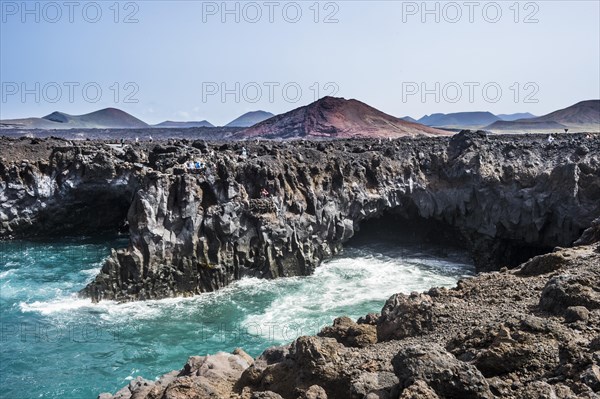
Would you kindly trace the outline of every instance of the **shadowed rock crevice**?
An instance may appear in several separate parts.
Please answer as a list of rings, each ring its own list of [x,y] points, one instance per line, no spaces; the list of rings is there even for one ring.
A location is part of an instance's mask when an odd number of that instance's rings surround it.
[[[419,244],[452,247],[469,251],[479,271],[499,269],[499,265],[513,268],[533,257],[551,252],[554,247],[547,245],[540,245],[536,243],[528,243],[522,240],[516,240],[504,239],[477,234],[463,227],[459,220],[455,219],[447,220],[444,214],[427,218],[422,216],[418,206],[410,195],[404,195],[399,200],[400,205],[382,211],[358,223],[354,223],[354,232],[348,243],[356,244],[365,241],[377,242],[384,241],[391,245]],[[510,232],[501,232],[498,236],[510,236]]]
[[[31,233],[35,235],[35,229],[46,236],[61,235],[59,236],[80,235],[95,236],[99,234],[117,232],[124,233],[128,232],[127,214],[130,207],[134,188],[130,187],[106,191],[107,186],[99,186],[85,190],[79,190],[71,195],[66,195],[63,205],[56,204],[46,208],[40,212]],[[58,225],[55,220],[61,220]],[[39,230],[40,225],[44,226]]]
[[[418,209],[409,197],[405,197],[399,206],[385,210],[380,214],[360,222],[356,227],[355,235],[351,238],[350,242],[365,240],[395,242],[400,244],[404,242],[443,245],[469,249],[459,228],[442,220],[421,217]]]

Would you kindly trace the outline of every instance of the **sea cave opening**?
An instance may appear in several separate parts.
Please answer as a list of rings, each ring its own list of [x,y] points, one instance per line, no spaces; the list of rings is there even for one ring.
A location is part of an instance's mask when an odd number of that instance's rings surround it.
[[[376,217],[365,220],[360,223],[359,228],[351,239],[347,242],[347,246],[367,245],[371,243],[384,243],[388,245],[404,245],[428,247],[450,248],[467,252],[468,247],[459,230],[448,224],[434,219],[421,217],[418,213],[393,211],[393,209],[384,212]]]
[[[109,235],[120,236],[130,233],[127,218],[128,212],[132,202],[133,193],[130,189],[112,190],[93,188],[83,190],[79,189],[72,192],[67,199],[56,204],[49,204],[39,212],[36,222],[32,226],[31,235],[40,237],[105,236]]]
[[[422,217],[414,207],[407,206],[386,210],[377,216],[362,221],[354,235],[345,245],[346,248],[377,246],[389,248],[397,247],[410,248],[424,250],[428,253],[443,257],[449,254],[460,255],[464,259],[468,259],[478,272],[498,270],[503,267],[514,268],[533,257],[551,252],[552,246],[534,243],[527,243],[521,240],[516,240],[472,234],[469,236],[455,226],[442,220]]]

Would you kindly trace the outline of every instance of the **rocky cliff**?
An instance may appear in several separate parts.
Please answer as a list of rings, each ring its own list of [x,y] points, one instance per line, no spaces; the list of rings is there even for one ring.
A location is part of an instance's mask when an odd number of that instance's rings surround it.
[[[154,144],[146,143],[122,147],[95,142],[57,143],[4,140],[0,174],[1,182],[0,235],[5,237],[36,234],[79,233],[128,225],[130,247],[113,252],[94,281],[81,292],[96,301],[101,299],[132,300],[187,295],[218,289],[246,275],[268,278],[310,274],[320,262],[338,252],[364,221],[394,214],[401,223],[436,223],[436,230],[457,236],[471,250],[479,271],[511,266],[554,247],[572,244],[600,213],[600,136],[560,135],[550,144],[545,136],[487,136],[481,133],[464,132],[451,138],[428,138],[385,140],[346,140],[327,142],[296,142],[210,143],[181,140]],[[10,154],[9,145],[17,151],[30,151],[32,146],[46,146],[48,158],[41,156],[24,161]],[[185,165],[191,160],[201,160],[208,167],[191,173]]]
[[[105,231],[115,231],[125,227],[126,215],[132,199],[139,186],[140,171],[145,167],[134,162],[143,161],[139,154],[141,147],[137,151],[103,143],[73,142],[57,138],[43,139],[12,139],[2,138],[0,144],[0,238],[89,234],[93,235]]]

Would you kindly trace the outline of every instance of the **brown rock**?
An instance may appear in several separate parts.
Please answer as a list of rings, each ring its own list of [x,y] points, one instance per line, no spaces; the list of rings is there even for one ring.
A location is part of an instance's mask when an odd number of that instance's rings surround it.
[[[341,360],[340,356],[343,348],[334,338],[324,338],[308,336],[304,336],[298,338],[294,343],[290,351],[290,358],[294,360],[297,365],[305,372],[327,378],[333,377],[341,371],[333,367]]]
[[[379,341],[385,341],[393,339],[400,339],[419,335],[432,328],[433,303],[430,296],[423,294],[412,294],[409,296],[402,294],[394,294],[386,303],[382,311],[381,317],[377,326],[377,337]]]
[[[434,390],[429,387],[425,382],[421,380],[417,380],[411,385],[403,390],[401,395],[398,399],[439,399],[439,397]]]
[[[419,380],[426,382],[435,392],[438,396],[467,399],[493,398],[487,382],[482,374],[473,366],[457,359],[438,345],[412,345],[402,348],[392,361],[395,372],[399,379],[400,386],[406,388],[412,385]]]
[[[484,376],[489,377],[508,373],[526,368],[531,372],[532,371],[546,367],[557,366],[559,361],[559,350],[557,342],[551,339],[540,340],[535,336],[531,334],[523,332],[514,333],[514,337],[505,329],[501,329],[489,346],[475,352],[476,354],[473,364],[481,371]]]
[[[558,252],[537,256],[522,265],[516,273],[517,275],[526,276],[535,276],[552,272],[558,270],[565,264],[567,260],[562,253]]]
[[[588,321],[590,312],[586,307],[582,306],[571,306],[566,309],[564,315],[566,323],[570,323],[580,321]]]
[[[282,396],[274,392],[270,391],[266,391],[262,392],[255,392],[251,395],[250,399],[283,399]]]
[[[357,320],[357,324],[363,324],[376,325],[380,317],[380,314],[376,313],[370,313],[365,316],[361,317]]]
[[[328,398],[327,394],[323,388],[317,385],[312,385],[298,398],[301,399],[328,399]]]
[[[364,347],[377,342],[377,334],[375,326],[368,324],[358,324],[349,318],[347,317],[341,317],[334,320],[333,325],[322,329],[322,331],[317,336],[334,338],[340,343],[348,347]]]
[[[581,274],[563,274],[550,279],[542,291],[539,303],[540,308],[546,311],[556,314],[560,314],[566,310],[566,308],[573,306],[584,306],[588,309],[596,309],[600,308],[600,292],[596,291],[597,282],[600,277],[600,271],[594,270]]]
[[[582,373],[580,377],[583,382],[587,385],[595,392],[600,392],[600,370],[599,365],[593,364]]]

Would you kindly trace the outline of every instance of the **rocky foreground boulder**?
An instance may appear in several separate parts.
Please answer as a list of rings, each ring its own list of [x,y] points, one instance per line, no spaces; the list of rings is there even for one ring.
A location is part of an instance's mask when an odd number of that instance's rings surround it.
[[[514,269],[487,273],[462,281],[453,289],[434,288],[424,293],[396,294],[387,301],[380,315],[367,315],[356,322],[342,316],[316,336],[302,336],[288,346],[268,348],[259,358],[251,359],[242,351],[199,358],[192,356],[182,370],[169,373],[155,381],[135,380],[116,395],[102,394],[100,399],[200,399],[211,398],[256,399],[262,398],[279,399],[387,399],[590,398],[600,398],[600,244],[595,244],[571,248],[558,248],[552,253],[535,257]],[[220,361],[210,376],[205,370],[212,370],[206,363]]]
[[[560,134],[550,143],[546,135],[496,136],[466,131],[452,137],[302,142],[242,142],[208,143],[203,141],[171,140],[158,143],[130,143],[124,146],[95,141],[72,142],[56,139],[2,139],[0,166],[0,237],[95,234],[102,231],[120,229],[130,235],[130,247],[113,252],[96,278],[81,293],[95,301],[106,299],[124,301],[192,295],[215,290],[245,276],[272,278],[311,274],[322,260],[334,256],[365,222],[392,216],[408,228],[429,226],[429,236],[452,237],[471,251],[478,271],[498,270],[505,266],[513,267],[532,256],[547,252],[556,246],[570,246],[600,213],[600,135]],[[202,169],[189,171],[189,161],[201,161]]]

